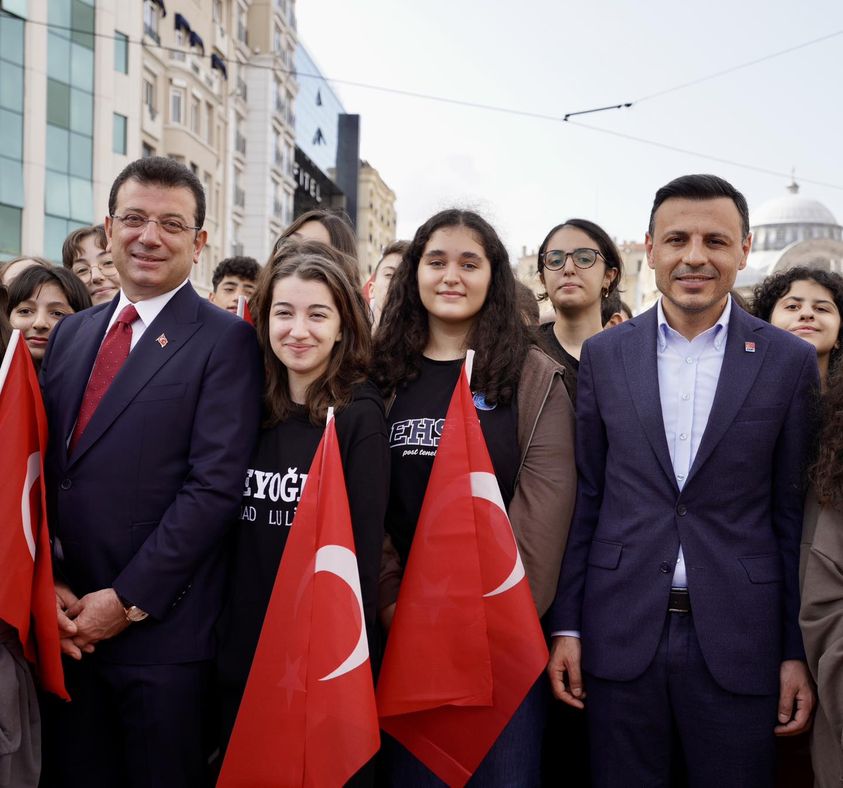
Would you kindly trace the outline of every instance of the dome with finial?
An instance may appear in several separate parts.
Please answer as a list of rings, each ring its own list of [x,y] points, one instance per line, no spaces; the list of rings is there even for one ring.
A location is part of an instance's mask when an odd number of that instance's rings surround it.
[[[757,251],[780,249],[796,241],[821,238],[840,239],[842,230],[835,217],[825,205],[816,200],[800,196],[798,185],[794,179],[787,187],[788,194],[767,201],[756,210],[750,212],[750,221],[754,236],[754,247]]]

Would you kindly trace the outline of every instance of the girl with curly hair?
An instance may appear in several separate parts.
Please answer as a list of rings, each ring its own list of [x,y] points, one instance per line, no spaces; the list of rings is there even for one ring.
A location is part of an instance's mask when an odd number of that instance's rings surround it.
[[[389,456],[382,398],[366,377],[371,355],[371,330],[366,303],[345,272],[349,264],[339,251],[315,241],[281,243],[259,275],[251,305],[265,366],[264,423],[246,478],[239,522],[234,532],[230,592],[219,624],[220,644],[217,661],[223,747],[230,737],[279,565],[311,462],[324,431],[328,406],[335,408],[337,433],[347,490],[370,649],[374,662],[378,652],[375,627],[377,591],[388,490]]]
[[[816,347],[821,383],[825,389],[831,372],[836,367],[840,353],[843,326],[840,319],[843,314],[843,277],[836,273],[802,267],[796,267],[770,275],[755,288],[753,300],[753,314],[777,327],[797,335]]]
[[[407,560],[447,409],[468,349],[476,350],[471,384],[475,405],[539,615],[545,614],[553,599],[573,506],[576,478],[573,456],[573,410],[563,382],[564,370],[535,345],[517,305],[515,280],[504,245],[493,228],[475,212],[451,209],[435,214],[418,229],[394,276],[375,339],[373,378],[389,402],[387,418],[391,455],[391,489],[386,521],[387,553],[393,560],[382,573],[379,605],[385,626],[392,620],[402,568]],[[545,710],[546,689],[541,678],[474,774],[477,784],[497,785],[505,774],[519,774],[519,785],[539,784],[539,765]],[[422,785],[432,780],[430,773],[404,749],[396,748],[389,767],[392,784]]]

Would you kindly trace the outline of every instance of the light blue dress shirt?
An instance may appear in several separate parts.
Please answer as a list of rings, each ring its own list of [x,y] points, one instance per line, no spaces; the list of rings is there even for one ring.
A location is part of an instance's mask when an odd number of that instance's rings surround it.
[[[717,323],[690,341],[668,325],[660,297],[657,307],[657,362],[660,399],[666,438],[677,486],[682,490],[691,468],[708,421],[724,357],[732,300],[730,295]],[[683,552],[680,544],[672,585],[676,588],[688,588]]]

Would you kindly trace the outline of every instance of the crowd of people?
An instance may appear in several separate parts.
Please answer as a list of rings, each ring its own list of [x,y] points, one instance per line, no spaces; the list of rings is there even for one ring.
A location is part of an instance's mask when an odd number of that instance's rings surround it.
[[[733,186],[715,175],[683,175],[658,190],[652,208],[645,249],[661,295],[655,306],[634,317],[622,299],[623,261],[610,235],[594,222],[573,217],[553,225],[539,246],[536,272],[555,317],[541,325],[535,296],[515,279],[506,249],[495,229],[477,212],[448,208],[425,220],[410,241],[390,244],[368,284],[361,283],[353,228],[344,215],[309,211],[283,231],[264,266],[245,256],[220,261],[207,301],[188,282],[206,242],[204,191],[194,174],[173,160],[154,157],[131,162],[113,183],[105,223],[69,234],[59,268],[38,257],[21,257],[0,266],[4,347],[10,329],[19,329],[39,372],[51,439],[45,461],[59,631],[70,704],[35,691],[14,632],[0,621],[0,708],[15,711],[0,727],[16,745],[0,751],[0,786],[186,788],[213,784],[225,756],[280,562],[329,408],[333,408],[349,504],[372,671],[376,679],[452,394],[469,348],[475,352],[471,383],[474,405],[551,655],[546,674],[535,682],[471,779],[471,786],[597,785],[774,786],[777,738],[812,732],[812,759],[818,786],[838,785],[843,775],[843,372],[840,367],[843,278],[837,273],[799,266],[761,282],[748,305],[731,291],[752,247],[747,203]],[[410,750],[384,735],[380,754],[351,780],[354,785],[434,786],[443,784]]]

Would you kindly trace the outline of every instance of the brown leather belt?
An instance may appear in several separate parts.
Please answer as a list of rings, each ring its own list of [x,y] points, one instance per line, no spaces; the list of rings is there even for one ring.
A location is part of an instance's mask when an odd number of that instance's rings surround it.
[[[669,597],[669,604],[668,611],[672,613],[691,613],[690,595],[687,589],[676,588],[672,588]]]

